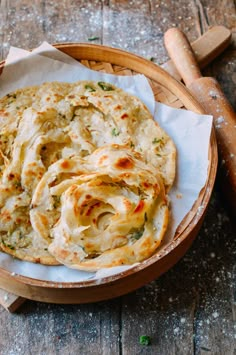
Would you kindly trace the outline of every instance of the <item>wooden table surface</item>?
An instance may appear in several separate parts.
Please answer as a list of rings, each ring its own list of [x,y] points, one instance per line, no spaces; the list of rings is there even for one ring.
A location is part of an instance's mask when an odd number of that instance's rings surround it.
[[[235,227],[217,183],[216,184],[205,221],[194,244],[183,259],[173,268],[157,280],[131,294],[115,299],[94,304],[76,305],[57,305],[26,301],[16,313],[12,314],[0,307],[0,355],[31,354],[128,354],[236,354],[236,248]],[[10,45],[27,49],[37,46],[45,40],[51,43],[68,42],[88,42],[90,37],[98,37],[94,42],[124,49],[138,54],[146,58],[154,58],[155,62],[161,64],[168,59],[163,43],[163,34],[170,27],[177,26],[186,32],[192,42],[212,25],[223,25],[235,32],[236,19],[235,2],[231,0],[104,0],[63,0],[59,1],[33,0],[0,0],[0,59],[6,58]],[[235,94],[236,74],[236,50],[234,32],[232,45],[204,71],[208,74],[217,78],[229,100],[236,110]],[[151,337],[151,343],[148,347],[139,343],[140,335],[147,335]]]

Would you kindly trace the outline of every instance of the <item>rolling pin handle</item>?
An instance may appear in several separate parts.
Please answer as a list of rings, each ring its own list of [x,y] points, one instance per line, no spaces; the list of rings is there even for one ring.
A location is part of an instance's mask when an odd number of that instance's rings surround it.
[[[194,81],[202,76],[196,59],[190,44],[187,38],[183,32],[177,28],[171,28],[165,33],[164,38],[165,45],[170,57],[171,57],[174,62],[177,69],[186,85],[190,85]]]

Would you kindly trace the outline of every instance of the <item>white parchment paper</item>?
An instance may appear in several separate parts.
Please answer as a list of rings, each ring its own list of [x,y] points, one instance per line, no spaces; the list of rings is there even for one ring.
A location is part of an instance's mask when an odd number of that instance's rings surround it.
[[[57,81],[74,82],[78,80],[92,80],[109,82],[138,97],[144,102],[160,125],[172,138],[177,148],[177,173],[175,183],[170,193],[171,207],[170,225],[165,240],[169,241],[174,237],[175,231],[179,224],[192,207],[206,181],[208,166],[208,150],[212,124],[212,117],[207,115],[199,115],[190,111],[171,108],[163,104],[156,103],[150,86],[147,79],[143,75],[127,76],[118,76],[94,71],[86,68],[72,58],[45,42],[40,46],[31,52],[11,46],[3,72],[0,78],[0,97],[21,87],[40,84],[47,81]],[[100,279],[106,276],[116,274],[134,266],[124,266],[101,270],[96,273],[86,272],[70,269],[64,266],[47,266],[26,262],[12,258],[10,255],[0,252],[0,266],[15,274],[19,274],[37,279],[61,282],[77,282],[92,279]]]

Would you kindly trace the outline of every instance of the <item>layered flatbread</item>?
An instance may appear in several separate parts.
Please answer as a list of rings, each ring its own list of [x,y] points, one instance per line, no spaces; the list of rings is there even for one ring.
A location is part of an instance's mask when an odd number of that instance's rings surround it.
[[[86,158],[74,157],[70,159],[62,159],[49,167],[48,171],[37,186],[32,201],[33,207],[30,214],[33,227],[45,240],[49,241],[49,251],[62,263],[71,267],[86,270],[96,270],[102,267],[108,267],[133,263],[141,261],[152,255],[159,245],[167,226],[168,216],[168,208],[163,181],[152,166],[143,162],[141,156],[125,146],[111,144],[98,149]]]
[[[52,265],[61,263],[86,270],[115,265],[132,263],[150,256],[156,249],[163,235],[167,221],[166,195],[174,182],[176,151],[172,140],[157,124],[145,106],[139,99],[108,83],[81,81],[72,84],[55,82],[18,90],[5,96],[0,101],[0,249],[20,259]],[[112,234],[110,228],[106,229],[105,236],[110,235],[108,244],[104,247],[103,234],[97,231],[91,220],[85,222],[81,214],[74,213],[72,207],[75,202],[74,194],[91,195],[90,205],[94,200],[94,196],[86,192],[89,185],[100,181],[105,184],[99,191],[100,199],[108,193],[126,198],[130,190],[136,196],[133,202],[139,204],[137,199],[141,190],[154,201],[148,215],[153,214],[152,222],[148,221],[148,233],[140,220],[138,226],[133,226],[130,220],[130,211],[126,211],[127,226],[131,223],[131,228],[124,229],[124,235]],[[96,204],[93,208],[95,216],[102,216],[100,226],[113,221],[116,214],[113,204],[102,203],[104,214]],[[73,259],[73,251],[76,245],[75,240],[80,240],[82,234],[88,236],[90,241],[95,240],[91,249],[87,246],[77,246],[76,253],[85,256]],[[119,172],[114,169],[113,161],[121,153],[125,161],[131,159],[134,164],[132,168],[122,166]],[[138,230],[143,230],[143,236],[134,244],[130,245],[130,236]],[[73,216],[75,224],[66,233],[63,229],[69,215]],[[149,179],[157,180],[159,195],[153,186],[149,189]],[[158,233],[151,233],[151,223],[155,227],[156,220],[161,229]],[[149,237],[145,252],[142,252],[142,240],[146,240],[147,232]],[[131,174],[132,183],[121,177],[122,174]],[[76,171],[65,168],[67,164],[76,166]],[[67,238],[72,238],[69,247],[65,246]],[[122,247],[122,257],[117,257]],[[62,164],[65,170],[59,173]],[[148,183],[144,189],[145,178]],[[55,174],[59,180],[54,180]]]

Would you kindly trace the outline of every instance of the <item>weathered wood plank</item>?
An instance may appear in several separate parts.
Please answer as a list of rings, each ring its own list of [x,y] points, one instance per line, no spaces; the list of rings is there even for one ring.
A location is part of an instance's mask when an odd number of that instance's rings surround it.
[[[0,314],[1,319],[0,326],[1,331],[0,340],[0,351],[1,355],[18,354],[66,354],[70,355],[79,354],[97,355],[108,354],[119,354],[119,300],[95,304],[76,306],[69,306],[51,305],[29,301],[23,305],[19,314],[13,314],[3,311]]]
[[[104,23],[103,40],[106,44],[128,50],[146,58],[154,58],[155,62],[161,64],[165,62],[168,57],[163,42],[163,34],[169,27],[178,26],[184,31],[188,32],[189,38],[192,41],[197,38],[198,34],[194,26],[193,16],[193,12],[191,8],[191,4],[186,0],[181,0],[181,7],[177,1],[169,1],[161,2],[158,0],[143,1],[141,0],[133,2],[118,0],[110,0],[109,6],[104,6]]]
[[[31,1],[25,0],[20,1],[16,0],[2,0],[0,4],[2,23],[1,53],[2,59],[6,57],[10,45],[21,47],[25,49],[33,48],[39,45],[45,40],[51,43],[74,42],[87,42],[95,36],[99,39],[92,42],[100,44],[102,36],[102,1],[75,1],[65,0],[58,2],[54,1],[36,0]]]

